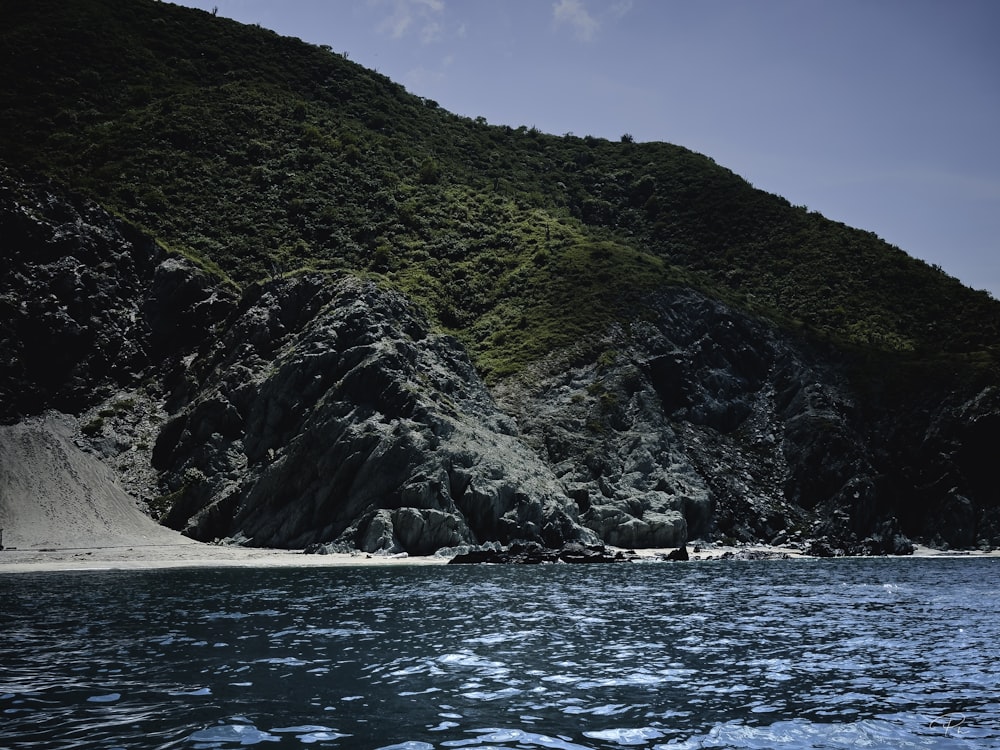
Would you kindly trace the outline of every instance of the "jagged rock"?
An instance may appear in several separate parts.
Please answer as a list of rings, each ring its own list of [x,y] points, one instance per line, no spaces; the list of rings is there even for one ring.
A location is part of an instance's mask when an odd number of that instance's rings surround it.
[[[368,553],[381,552],[396,553],[404,551],[395,539],[394,526],[391,512],[381,509],[367,517],[364,525],[364,533],[358,532],[357,541],[357,548]]]
[[[649,299],[651,313],[627,334],[615,331],[602,343],[606,350],[589,364],[554,369],[525,387],[518,383],[505,384],[500,391],[501,404],[515,412],[526,439],[546,458],[577,500],[582,522],[612,545],[677,547],[690,538],[716,532],[746,541],[772,537],[780,530],[798,524],[821,501],[837,491],[867,463],[858,453],[864,448],[851,422],[853,416],[842,376],[762,323],[741,315],[690,290],[665,290]],[[843,457],[822,454],[833,442],[816,437],[814,427],[824,420],[835,425],[845,447]],[[816,488],[807,484],[821,474],[828,475]],[[822,473],[815,467],[823,456]]]
[[[675,546],[684,542],[687,538],[686,523],[679,512],[668,513],[647,513],[641,518],[618,516],[616,523],[607,528],[603,537],[608,543],[614,546],[630,548],[654,548]]]
[[[955,547],[1000,545],[1000,484],[994,481],[992,455],[1000,436],[1000,386],[942,392],[931,384],[901,411],[854,386],[842,352],[823,349],[689,289],[665,288],[647,298],[642,315],[571,352],[557,352],[522,375],[486,388],[457,340],[435,332],[401,295],[349,276],[307,273],[237,290],[92,204],[45,185],[31,185],[0,168],[0,422],[16,423],[51,408],[66,412],[78,426],[77,444],[118,472],[124,486],[172,527],[200,539],[237,538],[256,545],[428,555],[436,549],[530,540],[549,550],[570,543],[682,548],[689,538],[728,537],[738,541],[812,538],[811,554],[907,554],[914,540]]]
[[[686,546],[683,545],[679,548],[674,550],[667,554],[667,560],[674,561],[689,561],[689,554],[687,551]]]
[[[0,167],[0,366],[0,420],[9,422],[50,409],[76,414],[114,394],[116,389],[136,384],[151,372],[162,376],[166,357],[197,347],[233,306],[232,294],[187,260],[167,255],[153,240],[126,223],[112,217],[91,202],[66,194],[49,185],[27,185]],[[164,283],[167,275],[175,282]]]
[[[913,554],[914,544],[900,531],[898,519],[892,518],[884,521],[879,524],[872,535],[862,541],[854,554],[873,555],[893,555],[900,556]]]
[[[153,243],[128,235],[123,224],[111,221],[92,204],[64,197],[47,188],[27,189],[7,178],[0,188],[0,252],[3,270],[0,279],[0,348],[5,376],[0,383],[0,409],[6,422],[50,408],[73,413],[96,401],[118,382],[128,382],[147,362],[147,337],[138,303],[142,296],[143,273],[153,262]]]
[[[823,538],[811,540],[805,548],[804,553],[809,556],[827,558],[844,556],[846,553],[842,547],[836,546],[827,538]]]
[[[773,327],[737,313],[690,290],[675,289],[652,296],[645,319],[590,345],[597,354],[569,365],[544,363],[530,377],[501,384],[497,394],[502,405],[516,415],[525,438],[551,465],[577,503],[582,522],[610,544],[633,546],[674,546],[709,533],[743,542],[767,540],[813,524],[832,546],[816,546],[821,555],[884,547],[865,543],[887,518],[900,518],[901,544],[886,541],[891,549],[907,550],[907,535],[967,547],[989,537],[991,510],[1000,505],[996,483],[983,472],[985,447],[1000,437],[1000,389],[989,389],[971,401],[928,405],[929,423],[900,423],[897,413],[860,408],[845,369],[825,351],[784,335]],[[650,513],[680,513],[687,528],[670,541],[652,538],[642,524]],[[922,491],[916,478],[938,472]],[[918,466],[910,476],[900,476],[898,465]],[[925,439],[919,458],[906,455]]]
[[[196,469],[206,478],[167,514],[166,523],[197,538],[208,539],[243,531],[256,545],[302,547],[319,541],[371,551],[399,550],[425,555],[442,546],[523,539],[558,545],[569,539],[594,540],[593,534],[579,525],[577,508],[548,468],[512,434],[511,422],[496,407],[456,341],[429,331],[401,297],[349,276],[335,281],[316,275],[305,275],[263,286],[240,310],[214,353],[192,367],[207,374],[199,393],[161,433],[153,457],[173,492],[181,489],[185,470]]]
[[[354,538],[354,543],[334,543],[319,546],[327,550],[356,549],[369,553],[430,555],[443,548],[454,547],[470,543],[471,535],[463,520],[459,515],[434,509],[405,507],[391,510],[380,509],[360,519],[346,536]]]
[[[734,551],[727,551],[721,554],[718,559],[725,560],[752,561],[790,559],[790,554],[783,552],[764,550],[741,549]],[[833,556],[832,554],[822,554],[821,556],[826,557]]]
[[[612,551],[601,545],[585,545],[577,543],[569,543],[558,549],[550,548],[534,543],[519,543],[504,547],[482,547],[457,554],[449,560],[449,564],[535,564],[560,562],[574,564],[630,562],[636,559],[635,555],[621,551]]]
[[[568,543],[563,546],[558,555],[559,561],[572,564],[582,564],[631,561],[637,558],[632,551],[627,552],[619,550],[613,552],[602,545],[584,545],[577,543]]]

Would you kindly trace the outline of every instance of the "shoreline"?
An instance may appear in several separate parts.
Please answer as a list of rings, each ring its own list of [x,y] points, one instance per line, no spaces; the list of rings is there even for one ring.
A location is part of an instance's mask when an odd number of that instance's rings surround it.
[[[404,565],[443,565],[449,563],[450,557],[369,554],[364,552],[320,554],[306,554],[299,550],[285,550],[208,544],[190,540],[173,544],[119,544],[103,546],[8,548],[0,551],[0,573],[67,572],[193,568],[315,568],[361,566],[394,567]],[[794,548],[763,545],[722,546],[698,543],[689,550],[689,562],[732,560],[815,560],[830,559],[809,556]],[[940,550],[916,544],[914,554],[891,558],[969,559],[1000,558],[1000,550]],[[664,562],[671,549],[634,549],[636,563]]]
[[[191,543],[117,546],[8,549],[0,551],[0,573],[65,572],[123,570],[151,570],[185,568],[270,568],[421,565],[446,564],[449,558],[415,557],[400,555],[375,555],[364,553],[305,554],[300,550],[287,550],[217,545],[195,542]]]
[[[703,561],[725,559],[747,560],[760,559],[795,559],[810,560],[843,559],[931,559],[1000,558],[1000,549],[987,551],[979,550],[942,550],[913,542],[914,552],[908,555],[849,555],[830,557],[823,557],[806,554],[796,548],[753,543],[735,546],[715,546],[701,547],[700,551],[690,553],[690,561],[699,560]],[[731,558],[722,557],[728,553],[733,553]]]

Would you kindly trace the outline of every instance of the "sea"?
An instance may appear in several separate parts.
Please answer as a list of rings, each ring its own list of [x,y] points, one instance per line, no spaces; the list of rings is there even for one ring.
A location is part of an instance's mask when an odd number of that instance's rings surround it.
[[[370,750],[684,748],[1000,748],[1000,559],[874,559],[664,562],[595,565],[246,568],[0,574],[0,748],[362,748]]]

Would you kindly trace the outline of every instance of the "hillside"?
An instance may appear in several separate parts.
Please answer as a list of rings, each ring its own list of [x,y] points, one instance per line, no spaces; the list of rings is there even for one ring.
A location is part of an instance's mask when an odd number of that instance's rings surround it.
[[[116,390],[138,384],[169,425],[134,459],[151,463],[132,488],[171,524],[207,538],[257,528],[256,542],[283,545],[360,539],[377,516],[393,544],[414,549],[524,537],[679,542],[691,532],[758,539],[812,524],[848,548],[882,527],[949,544],[997,543],[997,500],[978,444],[997,430],[993,388],[1000,380],[1000,304],[878,239],[758,190],[711,159],[675,145],[553,135],[456,116],[333,51],[168,3],[96,1],[3,3],[0,36],[0,161],[6,165],[4,336],[10,347],[1,382],[6,422],[55,408],[78,417],[99,452],[122,465],[108,437]],[[355,473],[336,491],[320,471],[307,491],[316,501],[293,530],[280,531],[256,511],[237,511],[288,479],[280,472],[333,459],[315,443],[319,407],[336,412],[335,436],[422,413],[426,439],[447,428],[477,448],[457,456],[458,444],[410,453],[395,480],[353,494]],[[316,371],[325,388],[252,437],[253,410],[302,379],[301,336],[357,337],[395,341],[406,361],[452,373],[432,387],[418,370],[382,363],[390,380],[415,398],[369,414],[374,395]],[[127,362],[82,354],[108,332],[96,329],[60,354],[76,380],[72,386],[49,374],[36,336],[67,338],[63,322],[39,323],[50,297],[85,331],[104,315]],[[100,276],[101,299],[149,324],[120,332],[109,311],[73,310],[82,290],[60,288],[60,253]],[[492,476],[483,512],[462,501],[456,465]],[[331,300],[348,298],[367,283],[365,321],[342,330]],[[517,479],[486,459],[498,439],[524,472]],[[56,203],[93,230],[81,254]],[[446,497],[404,493],[416,477],[450,486]],[[251,314],[269,322],[244,353],[232,331],[249,330]],[[403,544],[398,530],[433,523],[438,536]],[[966,506],[960,532],[941,533],[939,520]],[[162,284],[169,275],[179,309],[165,314]],[[191,426],[230,413],[218,432]],[[287,468],[250,465],[286,453]],[[544,510],[515,511],[520,493]],[[19,241],[45,245],[44,258],[24,250]],[[226,439],[209,450],[204,441],[217,433]],[[28,318],[22,302],[39,300]],[[26,215],[47,231],[22,225]]]

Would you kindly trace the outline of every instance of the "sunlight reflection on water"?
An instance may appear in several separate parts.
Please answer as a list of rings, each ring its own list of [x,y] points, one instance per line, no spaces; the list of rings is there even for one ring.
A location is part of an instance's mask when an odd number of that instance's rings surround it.
[[[0,576],[4,605],[0,615],[0,718],[4,740],[53,748],[94,747],[230,748],[257,744],[407,750],[446,748],[655,748],[1000,748],[1000,597],[994,560],[897,560],[892,559],[585,566],[145,571]]]

